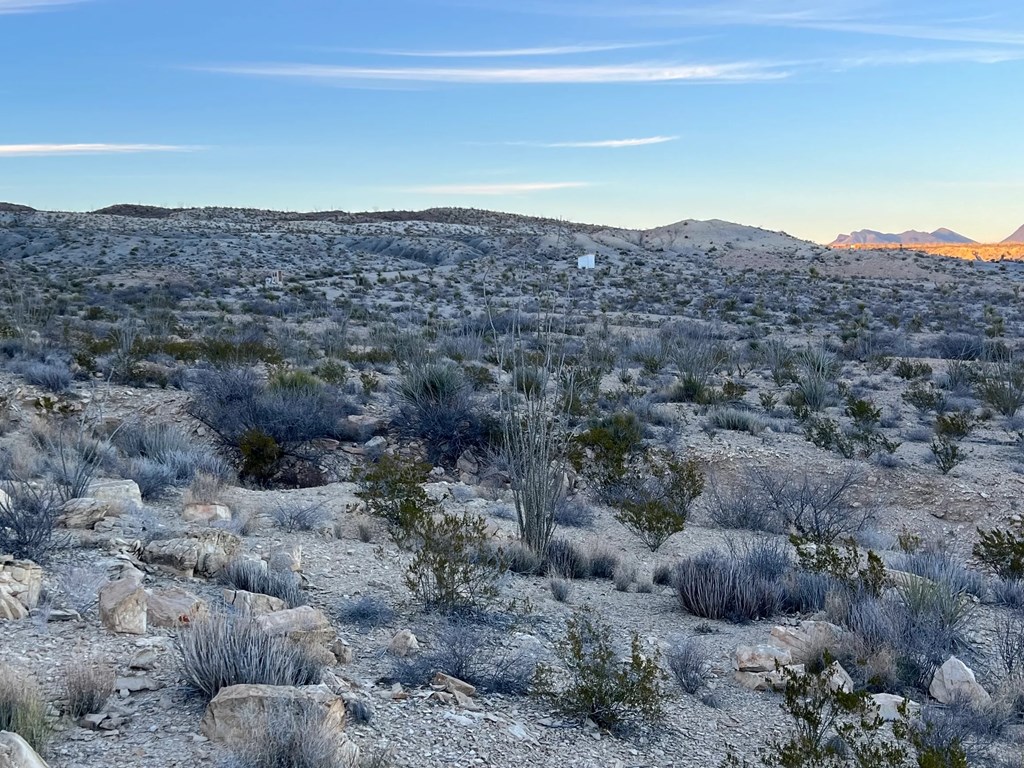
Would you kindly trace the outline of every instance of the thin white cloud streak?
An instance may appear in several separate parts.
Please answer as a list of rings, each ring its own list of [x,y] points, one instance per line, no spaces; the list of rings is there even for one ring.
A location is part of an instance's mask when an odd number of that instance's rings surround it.
[[[658,41],[653,42],[591,44],[584,44],[557,46],[498,49],[458,50],[433,50],[421,51],[402,49],[342,49],[346,52],[388,56],[415,58],[500,58],[573,55],[666,46],[672,43]]]
[[[733,62],[724,64],[637,64],[561,67],[468,67],[380,68],[300,64],[239,65],[196,67],[202,71],[240,75],[301,79],[342,84],[363,81],[420,82],[491,85],[502,84],[579,84],[693,82],[697,83],[728,82],[737,83],[776,80],[786,78],[790,74],[756,62]]]
[[[85,0],[0,0],[0,15],[9,14],[32,13],[51,9],[60,6],[79,4]]]
[[[591,186],[589,182],[528,182],[524,183],[459,184],[443,185],[431,185],[405,188],[401,191],[415,193],[443,195],[472,195],[491,196],[514,195],[574,188],[579,188]]]
[[[892,21],[865,12],[865,4],[841,1],[824,7],[819,2],[812,6],[794,9],[791,2],[773,7],[766,3],[722,2],[701,6],[671,7],[654,4],[610,5],[548,2],[539,3],[521,2],[520,10],[543,15],[602,16],[613,18],[646,19],[663,23],[673,21],[685,26],[718,26],[781,27],[932,41],[1024,46],[1024,30],[974,26],[975,20],[945,18],[939,23],[919,23],[912,21]]]
[[[942,64],[955,63],[998,64],[1007,62],[1024,60],[1024,50],[964,49],[950,50],[877,52],[820,62],[841,69],[877,66]]]
[[[612,148],[610,149],[637,147],[660,144],[675,141],[680,137],[676,136],[654,136],[652,137],[619,139],[587,141],[549,142],[501,142],[505,146],[517,146],[547,148]]]
[[[0,144],[0,158],[7,157],[80,155],[109,154],[125,154],[155,152],[185,152],[194,151],[202,147],[155,144],[119,144],[97,143],[77,143],[73,144]]]

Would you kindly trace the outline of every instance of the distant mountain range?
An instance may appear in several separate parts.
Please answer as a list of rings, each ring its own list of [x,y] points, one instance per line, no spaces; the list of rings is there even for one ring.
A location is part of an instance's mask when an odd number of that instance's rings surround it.
[[[840,234],[829,246],[881,245],[923,245],[946,244],[970,244],[978,242],[947,228],[941,228],[931,232],[926,232],[915,230],[909,230],[899,233],[885,233],[868,229],[858,230],[848,234]],[[1000,242],[1005,243],[1024,243],[1024,226],[1021,226],[1018,230]]]

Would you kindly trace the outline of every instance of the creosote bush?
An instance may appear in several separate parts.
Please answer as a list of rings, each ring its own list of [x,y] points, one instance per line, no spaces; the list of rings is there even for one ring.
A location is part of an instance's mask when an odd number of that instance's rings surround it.
[[[561,674],[549,665],[538,665],[534,683],[536,691],[565,716],[582,720],[589,719],[599,727],[617,734],[625,733],[645,724],[653,725],[663,717],[664,705],[663,677],[657,651],[647,656],[643,651],[639,636],[633,633],[628,658],[622,662],[615,646],[610,627],[588,612],[580,611],[568,619],[566,638],[558,645],[557,653],[563,669]]]
[[[193,622],[188,631],[180,633],[179,640],[181,674],[187,683],[207,699],[212,699],[222,687],[240,684],[258,684],[296,686],[319,683],[324,668],[322,662],[302,645],[281,637],[273,637],[264,632],[254,620],[248,617],[213,614]]]
[[[45,562],[53,550],[65,542],[55,531],[61,512],[61,502],[56,492],[48,487],[40,487],[26,483],[8,486],[6,497],[0,497],[0,553],[10,554],[19,559],[29,559],[39,562]]]
[[[664,452],[652,452],[645,457],[636,474],[628,475],[621,481],[612,503],[616,510],[615,518],[639,538],[652,552],[657,551],[668,538],[685,528],[692,502],[703,492],[706,477],[695,459],[680,460]]]
[[[993,529],[986,531],[978,529],[979,541],[974,548],[973,554],[982,563],[991,568],[1003,579],[1024,579],[1024,523],[1018,522],[1013,529]]]

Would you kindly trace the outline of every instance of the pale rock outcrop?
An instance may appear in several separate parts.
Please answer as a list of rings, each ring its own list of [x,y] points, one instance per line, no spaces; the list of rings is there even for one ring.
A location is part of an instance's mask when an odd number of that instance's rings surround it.
[[[396,633],[393,637],[388,646],[388,652],[399,657],[405,657],[419,650],[418,640],[411,630],[407,629],[403,629]]]
[[[955,656],[951,656],[935,672],[929,688],[929,693],[938,701],[945,704],[950,704],[957,700],[966,700],[975,705],[983,705],[989,703],[991,699],[989,693],[977,682],[974,672]]]
[[[775,671],[777,666],[781,667],[790,666],[794,662],[790,651],[771,645],[759,645],[755,646],[738,646],[734,654],[733,665],[735,670],[746,672],[764,672]]]
[[[182,519],[187,522],[194,522],[201,523],[226,522],[232,520],[232,514],[231,510],[227,505],[218,503],[190,503],[184,505],[182,513]]]
[[[21,736],[15,733],[7,731],[0,731],[0,768],[48,768],[48,764],[43,760]]]
[[[871,700],[877,708],[879,716],[887,723],[901,719],[900,709],[905,706],[909,717],[915,717],[920,711],[920,704],[895,694],[879,693],[871,696]]]
[[[210,740],[228,747],[245,745],[251,742],[254,729],[261,727],[265,721],[270,726],[282,712],[299,715],[312,711],[319,712],[326,727],[332,731],[340,733],[344,727],[346,711],[345,704],[341,697],[334,694],[324,685],[302,686],[281,686],[241,684],[222,688],[210,702],[200,724],[200,731]]]
[[[142,586],[143,574],[133,569],[127,569],[120,579],[106,583],[99,591],[99,613],[103,625],[112,632],[126,634],[145,634],[147,630],[147,593]]]
[[[288,607],[285,601],[277,597],[235,589],[225,588],[223,594],[225,603],[244,615],[262,615],[284,610]]]
[[[147,621],[150,626],[161,627],[176,627],[189,624],[207,611],[207,606],[204,600],[191,593],[179,588],[171,588],[149,592],[147,600]]]
[[[42,568],[31,560],[16,560],[8,555],[0,555],[0,619],[17,620],[25,618],[38,603],[42,587]]]
[[[769,642],[776,647],[788,651],[795,663],[808,663],[821,653],[823,649],[835,648],[839,643],[843,630],[838,626],[829,622],[808,620],[800,622],[798,627],[775,626],[771,629]]]
[[[145,549],[142,554],[143,561],[185,577],[216,575],[238,551],[241,547],[241,538],[226,531],[214,529],[205,529],[200,531],[189,532],[183,537],[153,541]]]

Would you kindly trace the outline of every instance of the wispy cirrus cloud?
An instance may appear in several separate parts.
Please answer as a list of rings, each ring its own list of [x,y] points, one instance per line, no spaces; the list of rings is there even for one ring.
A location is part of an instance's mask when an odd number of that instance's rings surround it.
[[[78,155],[145,153],[149,152],[187,152],[202,149],[202,147],[158,144],[123,144],[101,143],[69,143],[67,144],[0,144],[0,158],[7,157]]]
[[[78,4],[87,0],[0,0],[0,15],[8,14],[37,12],[54,8],[60,6],[64,6]]]
[[[649,42],[578,44],[568,45],[489,49],[412,50],[408,49],[344,49],[345,52],[387,56],[414,58],[505,58],[574,55],[667,46],[673,41],[651,41]]]
[[[583,141],[543,142],[530,142],[526,141],[514,142],[501,142],[505,146],[517,146],[547,148],[608,148],[612,149],[636,147],[660,144],[677,140],[679,136],[652,136],[652,137]]]
[[[528,193],[587,187],[592,185],[587,182],[526,182],[524,183],[478,183],[433,185],[417,186],[405,188],[401,191],[415,193],[445,195],[477,195],[488,196],[519,195]]]
[[[491,85],[508,84],[589,84],[682,82],[705,83],[737,83],[776,80],[786,78],[790,74],[776,65],[743,61],[716,64],[640,63],[613,65],[519,67],[367,67],[285,63],[275,64],[207,66],[193,68],[202,71],[237,75],[307,80],[340,85],[371,81]]]

